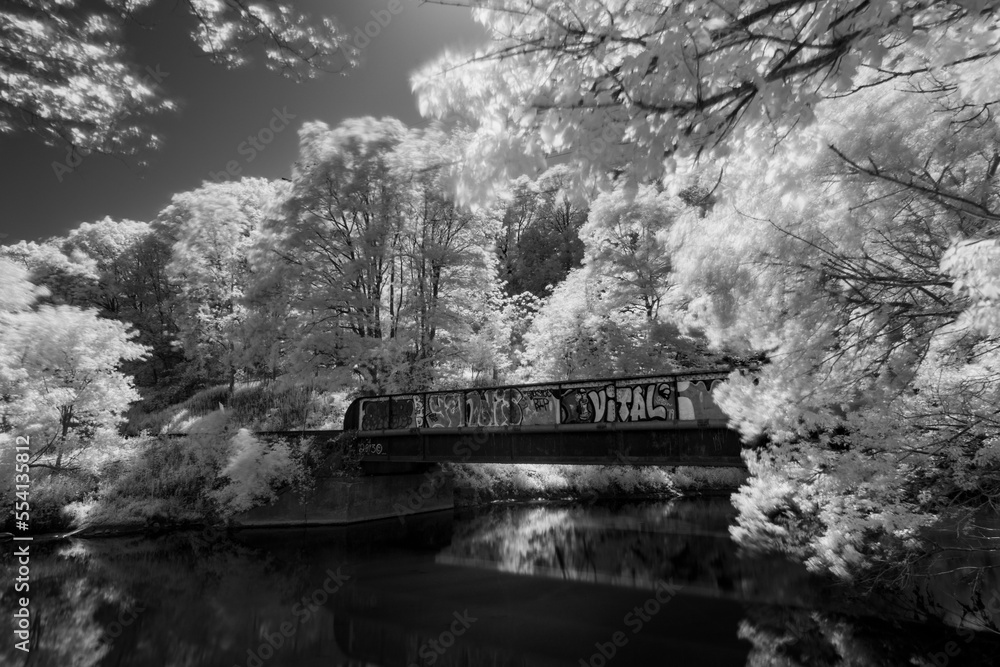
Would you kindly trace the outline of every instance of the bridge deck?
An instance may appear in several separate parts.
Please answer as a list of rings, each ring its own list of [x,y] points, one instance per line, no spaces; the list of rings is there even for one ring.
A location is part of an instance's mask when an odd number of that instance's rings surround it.
[[[646,424],[566,425],[554,427],[510,427],[502,429],[418,429],[357,432],[357,444],[364,462],[426,462],[606,464],[646,465],[743,466],[739,434],[721,425],[675,424],[654,426]]]

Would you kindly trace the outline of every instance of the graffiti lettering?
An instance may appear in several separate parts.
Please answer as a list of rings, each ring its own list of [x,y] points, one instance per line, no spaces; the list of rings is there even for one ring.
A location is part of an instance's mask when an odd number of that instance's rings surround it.
[[[391,403],[390,422],[390,428],[397,429],[409,428],[415,426],[414,417],[414,407],[412,398],[408,397],[401,399],[393,399]]]
[[[432,394],[427,397],[426,426],[433,428],[451,428],[463,426],[462,413],[462,393],[448,393],[446,394]]]
[[[551,389],[538,389],[522,390],[513,389],[511,404],[513,410],[515,405],[520,418],[520,422],[512,422],[519,425],[551,425],[559,422],[559,402]]]
[[[364,401],[361,406],[362,415],[361,424],[361,430],[380,430],[388,428],[389,420],[389,402],[386,400],[372,400],[370,401]]]
[[[683,379],[670,377],[614,381],[602,385],[592,382],[546,387],[509,387],[435,393],[431,394],[363,399],[359,405],[361,430],[402,429],[416,427],[439,428],[517,426],[687,420],[728,420],[727,416],[713,401],[713,391],[725,379],[723,374],[706,373],[698,376],[690,375]]]
[[[587,395],[594,409],[593,412],[594,416],[592,421],[595,423],[604,422],[615,422],[615,410],[614,406],[616,398],[616,393],[613,385],[609,385],[602,390],[594,391],[590,391]]]
[[[509,391],[505,389],[489,389],[485,390],[475,390],[466,392],[466,421],[469,426],[506,426],[510,424]]]

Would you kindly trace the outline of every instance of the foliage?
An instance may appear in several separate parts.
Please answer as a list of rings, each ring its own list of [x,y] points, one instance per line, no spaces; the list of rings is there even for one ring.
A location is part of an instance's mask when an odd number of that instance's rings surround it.
[[[345,385],[354,377],[365,389],[428,387],[434,376],[434,368],[449,352],[448,339],[465,326],[459,314],[467,307],[459,297],[459,290],[473,286],[480,273],[482,252],[475,244],[474,214],[460,211],[446,196],[440,178],[440,166],[455,149],[450,138],[439,130],[409,131],[396,119],[350,119],[334,130],[319,122],[307,123],[300,133],[300,157],[290,190],[266,225],[253,261],[257,281],[250,297],[256,308],[276,323],[284,371],[300,377],[323,371],[320,380]]]
[[[0,394],[4,397],[0,416],[5,448],[13,446],[11,432],[31,438],[31,465],[59,472],[76,467],[75,462],[100,429],[114,429],[130,403],[138,399],[130,379],[117,370],[120,361],[142,358],[146,349],[130,340],[132,336],[121,323],[97,318],[96,313],[69,306],[42,306],[29,311],[26,296],[33,292],[24,274],[8,267],[3,271],[15,279],[11,287],[11,304],[21,310],[0,312]]]
[[[728,154],[769,149],[776,139],[813,122],[815,105],[827,97],[845,95],[873,81],[861,81],[865,72],[874,72],[875,84],[971,63],[959,85],[978,96],[974,104],[990,101],[997,16],[992,5],[959,1],[922,3],[852,2],[845,0],[710,0],[684,0],[665,9],[656,3],[625,0],[487,0],[472,10],[494,39],[473,54],[446,53],[412,77],[423,114],[440,118],[453,114],[476,121],[478,127],[459,169],[462,196],[478,199],[522,173],[540,173],[554,153],[567,163],[577,185],[595,183],[605,189],[619,176],[632,186],[671,174],[676,166],[696,157],[725,158]],[[933,83],[919,90],[933,93],[946,88]]]
[[[199,523],[214,516],[216,506],[208,494],[219,485],[218,475],[229,457],[229,416],[223,412],[217,411],[204,417],[191,427],[189,436],[184,438],[157,438],[146,436],[128,441],[135,453],[128,465],[116,475],[106,475],[94,496],[83,499],[71,509],[80,525],[143,527],[153,522],[172,524]]]
[[[105,218],[95,223],[83,223],[63,237],[52,238],[41,243],[25,242],[0,247],[0,256],[29,270],[29,280],[48,289],[48,293],[41,298],[42,303],[98,309],[101,316],[131,325],[139,333],[135,341],[148,347],[150,354],[144,359],[124,362],[121,370],[135,377],[137,386],[155,385],[163,374],[169,377],[183,354],[179,355],[173,344],[176,337],[174,287],[167,278],[165,268],[169,259],[170,249],[159,230],[146,223]]]
[[[170,281],[167,270],[171,249],[162,228],[152,224],[128,220],[117,221],[107,217],[97,222],[81,224],[63,239],[52,239],[66,256],[81,257],[93,262],[96,282],[86,296],[86,303],[67,301],[76,305],[98,308],[103,316],[132,325],[138,333],[136,341],[150,348],[150,356],[146,359],[123,366],[125,371],[135,375],[137,386],[155,386],[164,375],[167,380],[184,357],[177,351],[177,286]]]
[[[716,356],[708,352],[704,341],[697,331],[685,332],[667,319],[652,319],[632,308],[625,307],[617,296],[620,292],[614,277],[591,271],[588,265],[572,272],[543,303],[525,335],[520,373],[522,377],[535,381],[635,375],[714,366]]]
[[[817,124],[784,142],[773,155],[749,158],[726,169],[722,200],[702,220],[689,220],[676,230],[680,250],[674,255],[677,274],[692,300],[688,315],[714,339],[744,351],[765,350],[770,361],[755,380],[735,379],[719,392],[719,403],[748,438],[765,433],[775,446],[748,459],[754,477],[736,500],[742,510],[736,536],[748,543],[775,545],[808,559],[811,566],[847,576],[873,562],[891,562],[894,548],[917,546],[918,532],[946,508],[994,503],[1000,494],[995,412],[1000,403],[992,251],[996,228],[997,129],[993,122],[965,108],[958,71],[952,92],[934,98],[887,85],[817,106]]]
[[[586,247],[585,261],[591,275],[603,275],[609,278],[606,298],[621,309],[637,308],[649,320],[657,319],[661,305],[670,287],[669,280],[671,269],[669,249],[667,245],[667,233],[673,221],[685,207],[682,202],[649,186],[642,186],[630,197],[620,188],[597,197],[592,205],[588,219],[581,232]]]
[[[145,115],[175,108],[172,102],[165,100],[156,80],[128,61],[123,36],[125,26],[134,21],[153,0],[82,2],[78,0],[12,0],[0,9],[0,73],[5,85],[0,90],[0,132],[29,132],[49,143],[64,143],[77,149],[123,155],[159,144],[159,137],[142,124]],[[183,4],[196,22],[191,35],[197,48],[212,61],[231,68],[247,62],[246,47],[253,42],[263,42],[268,67],[292,76],[309,75],[323,69],[337,71],[356,62],[356,50],[330,19],[314,23],[288,3],[251,4],[241,1],[223,2],[192,0]]]
[[[580,229],[587,217],[587,208],[571,196],[564,186],[570,177],[565,167],[556,166],[532,182],[523,177],[513,182],[505,193],[498,198],[497,214],[502,217],[495,243],[496,254],[500,263],[499,272],[508,295],[513,296],[526,292],[542,298],[556,285],[564,279],[570,270],[580,265],[583,258],[583,244],[579,237]]]
[[[234,435],[230,442],[231,455],[218,474],[227,480],[226,485],[212,492],[211,497],[219,504],[222,517],[245,511],[264,502],[273,503],[277,497],[275,491],[279,487],[303,480],[305,472],[301,462],[286,442],[265,443],[243,428]]]
[[[174,240],[166,274],[177,286],[175,317],[185,354],[195,363],[197,377],[206,383],[227,380],[232,390],[238,376],[266,374],[268,370],[266,358],[253,358],[261,346],[266,347],[269,341],[250,328],[244,295],[251,279],[250,250],[258,240],[265,215],[283,189],[279,184],[262,179],[243,178],[239,183],[206,183],[195,191],[175,195],[170,205],[159,214],[160,221],[171,230]]]

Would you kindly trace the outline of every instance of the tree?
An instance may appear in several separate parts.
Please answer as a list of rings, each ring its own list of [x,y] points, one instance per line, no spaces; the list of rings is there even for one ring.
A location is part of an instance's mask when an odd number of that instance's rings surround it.
[[[140,386],[155,386],[162,377],[168,376],[183,358],[176,345],[177,335],[175,288],[168,279],[166,268],[172,252],[161,227],[143,222],[105,218],[97,222],[81,224],[64,239],[54,240],[65,255],[84,257],[93,262],[96,280],[81,292],[86,298],[71,302],[82,307],[98,307],[103,316],[133,325],[138,334],[137,342],[148,347],[151,353],[144,359],[122,366]]]
[[[955,1],[917,3],[853,2],[846,0],[688,0],[667,5],[644,0],[485,0],[473,14],[494,36],[491,44],[472,55],[447,53],[412,77],[422,114],[442,118],[453,114],[476,120],[479,128],[460,168],[462,197],[480,197],[501,187],[508,178],[542,171],[553,153],[568,161],[577,184],[596,183],[607,189],[612,179],[623,176],[632,185],[670,175],[677,165],[696,157],[721,157],[755,147],[767,149],[791,130],[811,124],[816,104],[827,97],[847,94],[863,86],[880,85],[975,62],[979,68],[963,68],[963,89],[978,90],[982,103],[996,98],[993,85],[978,85],[995,70],[997,12],[992,4]],[[924,92],[938,91],[941,87],[930,82]]]
[[[772,446],[747,458],[753,477],[739,496],[741,540],[797,552],[813,566],[849,577],[875,562],[898,560],[896,549],[942,513],[993,504],[1000,495],[1000,434],[996,418],[1000,397],[1000,332],[997,328],[996,242],[998,229],[996,174],[1000,161],[1000,132],[960,84],[965,72],[950,80],[942,73],[927,74],[926,86],[943,85],[951,92],[936,97],[914,94],[911,85],[875,88],[816,106],[818,122],[769,156],[745,156],[741,166],[731,164],[721,185],[723,199],[702,219],[681,221],[683,242],[673,258],[682,287],[694,299],[690,312],[713,339],[748,351],[763,350],[770,361],[753,382],[738,378],[719,391],[719,403],[748,438],[766,434]]]
[[[593,202],[588,219],[581,232],[586,247],[585,260],[591,274],[602,274],[608,278],[609,292],[607,298],[622,308],[638,308],[648,320],[656,319],[668,289],[671,270],[670,253],[667,236],[671,223],[682,212],[682,203],[649,186],[643,186],[630,199],[621,188],[600,196]]]
[[[173,104],[162,97],[158,82],[126,59],[123,31],[153,0],[103,0],[85,5],[78,0],[13,0],[0,7],[0,124],[0,132],[29,132],[49,143],[63,143],[78,149],[122,155],[159,144],[159,138],[142,125],[142,119],[149,113],[173,108]],[[357,51],[329,18],[315,23],[286,3],[251,4],[241,0],[190,0],[184,3],[196,25],[191,34],[198,49],[214,62],[232,68],[247,62],[246,49],[251,43],[263,43],[268,67],[291,76],[310,75],[323,69],[337,71],[356,62]]]
[[[496,252],[501,263],[501,274],[506,284],[506,292],[512,296],[525,292],[541,297],[546,295],[551,287],[565,279],[570,270],[580,265],[583,257],[583,244],[579,236],[580,229],[587,217],[587,208],[568,193],[564,185],[571,179],[565,168],[557,165],[532,182],[525,177],[517,179],[499,199],[507,204],[502,209],[501,231],[496,236]]]
[[[409,380],[403,383],[412,389],[429,389],[434,378],[434,367],[440,365],[449,351],[439,337],[442,332],[451,339],[468,328],[469,301],[475,301],[481,292],[485,266],[480,253],[488,231],[484,217],[458,207],[450,196],[450,184],[446,178],[446,165],[458,158],[464,138],[463,132],[448,133],[440,127],[433,126],[424,130],[411,130],[392,152],[391,165],[402,187],[401,200],[403,223],[398,261],[399,268],[390,272],[390,305],[398,297],[395,322],[411,318],[414,327],[412,360]],[[408,291],[410,295],[405,309],[403,299]]]
[[[0,246],[0,256],[28,270],[30,281],[46,288],[46,294],[42,298],[52,303],[83,306],[90,304],[98,287],[97,264],[82,252],[63,252],[60,239],[50,239],[40,243],[23,241],[10,246]]]
[[[406,134],[403,124],[393,119],[350,119],[334,130],[319,122],[306,123],[300,132],[300,159],[293,175],[291,188],[273,219],[267,222],[254,264],[258,278],[253,295],[254,303],[280,301],[278,309],[286,323],[287,359],[293,369],[359,370],[376,387],[385,381],[385,355],[391,356],[400,296],[390,293],[402,229],[400,185],[389,164],[389,155]]]
[[[238,373],[251,365],[255,345],[250,331],[246,327],[248,314],[244,296],[251,279],[250,253],[259,236],[267,210],[276,200],[283,189],[281,185],[262,179],[245,178],[237,183],[207,183],[195,191],[175,195],[170,205],[159,216],[162,223],[170,227],[175,239],[166,273],[176,286],[176,319],[185,354],[197,364],[199,375],[208,382],[225,380],[233,391]]]
[[[717,366],[716,355],[708,354],[706,340],[696,331],[683,331],[670,318],[656,319],[623,304],[616,296],[617,288],[615,278],[586,266],[571,272],[542,303],[524,336],[521,374],[527,379],[539,381],[649,374]]]
[[[30,437],[30,464],[60,473],[73,468],[74,459],[85,449],[98,431],[116,428],[129,404],[139,398],[129,379],[117,370],[121,361],[139,359],[146,348],[131,341],[132,335],[122,323],[96,317],[96,312],[65,305],[57,306],[44,305],[32,310],[29,297],[39,294],[28,282],[26,273],[0,260],[0,274],[8,278],[12,297],[5,299],[8,309],[0,313],[0,383],[2,435],[11,434]],[[11,445],[9,436],[4,438],[5,445]]]
[[[346,383],[351,375],[372,389],[428,387],[434,367],[449,353],[444,342],[463,326],[458,290],[475,282],[481,259],[476,240],[476,216],[458,209],[446,194],[441,165],[447,163],[453,139],[440,130],[411,131],[394,119],[349,119],[333,130],[321,123],[307,123],[300,133],[300,157],[289,192],[267,224],[253,263],[258,279],[251,301],[282,321],[282,354],[290,370]]]

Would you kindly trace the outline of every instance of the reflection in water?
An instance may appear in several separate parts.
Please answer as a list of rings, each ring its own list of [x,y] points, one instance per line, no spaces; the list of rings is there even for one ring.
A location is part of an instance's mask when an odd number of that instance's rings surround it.
[[[32,558],[33,651],[27,656],[14,648],[9,629],[0,640],[0,665],[76,666],[299,667],[343,665],[578,665],[620,630],[628,640],[608,666],[645,664],[822,667],[905,665],[991,665],[1000,649],[987,633],[914,620],[938,616],[953,624],[1000,586],[981,571],[979,593],[961,587],[960,552],[943,552],[925,566],[942,573],[895,600],[866,599],[860,609],[828,583],[781,559],[740,555],[727,535],[733,511],[724,498],[605,506],[539,505],[497,506],[454,517],[447,513],[334,529],[202,533],[34,544]],[[636,635],[622,622],[627,612],[649,600],[661,582],[680,584],[680,592]],[[0,608],[13,609],[14,562],[0,560]],[[477,619],[455,637],[446,635],[459,613]],[[875,618],[891,609],[893,620]]]
[[[684,501],[626,504],[613,507],[589,506],[502,506],[457,525],[452,544],[439,555],[439,562],[496,567],[499,571],[652,589],[659,582],[682,584],[688,591],[696,590],[747,600],[779,600],[791,604],[804,604],[813,588],[807,583],[813,579],[804,569],[782,558],[740,558],[734,549],[727,529],[733,511],[726,498],[708,498],[696,502]]]

